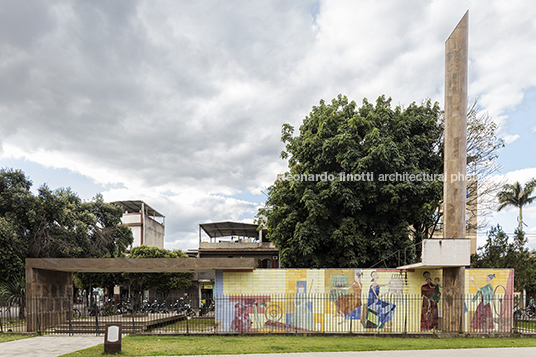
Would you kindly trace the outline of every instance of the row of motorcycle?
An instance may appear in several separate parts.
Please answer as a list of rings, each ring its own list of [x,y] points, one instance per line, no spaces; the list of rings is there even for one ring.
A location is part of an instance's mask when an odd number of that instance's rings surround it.
[[[531,319],[535,317],[536,317],[536,304],[532,304],[528,305],[525,309],[518,308],[520,307],[516,304],[513,311],[513,315],[515,319],[522,319],[527,318]]]
[[[137,313],[155,313],[170,314],[168,313],[184,314],[188,316],[195,316],[197,315],[196,311],[192,308],[191,302],[182,298],[169,302],[171,303],[161,302],[155,299],[152,303],[144,299],[139,307],[134,308],[129,299],[122,302],[115,302],[112,300],[106,302],[100,307],[95,303],[90,307],[88,309],[89,316],[106,316]],[[206,309],[203,304],[199,310],[201,316],[204,314]]]

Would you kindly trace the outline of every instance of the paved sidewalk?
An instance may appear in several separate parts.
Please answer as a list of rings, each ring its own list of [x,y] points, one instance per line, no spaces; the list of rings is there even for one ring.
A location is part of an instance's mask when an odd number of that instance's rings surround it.
[[[99,336],[89,335],[66,336],[64,335],[48,335],[44,336],[38,336],[14,341],[4,342],[0,344],[0,356],[5,357],[54,357],[73,352],[100,344],[104,344],[104,335]]]

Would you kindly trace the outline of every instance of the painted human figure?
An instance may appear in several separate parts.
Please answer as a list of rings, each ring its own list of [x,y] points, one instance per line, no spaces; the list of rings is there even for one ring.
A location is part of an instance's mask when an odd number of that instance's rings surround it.
[[[436,302],[437,303],[439,302],[441,295],[440,289],[441,287],[440,283],[440,279],[436,277],[434,280],[434,286],[435,284],[434,293],[430,299]]]
[[[244,299],[235,304],[234,318],[231,324],[231,329],[236,332],[246,332],[250,331],[252,323],[249,313],[248,309],[257,302],[253,299]]]
[[[422,304],[421,311],[421,331],[427,331],[438,328],[438,311],[439,289],[439,285],[433,284],[429,273],[430,272],[426,271],[422,274],[426,282],[421,287]]]
[[[354,272],[354,280],[352,284],[347,288],[349,293],[351,288],[353,290],[353,294],[347,294],[339,296],[335,304],[336,305],[338,314],[346,320],[350,314],[350,318],[358,319],[360,318],[359,309],[362,305],[361,296],[362,291],[362,287],[361,278],[362,274],[360,270],[356,269]],[[352,313],[356,310],[357,308],[357,313]]]
[[[486,285],[481,288],[478,287],[474,281],[474,276],[469,279],[475,286],[478,290],[474,297],[473,296],[473,301],[480,299],[480,301],[476,309],[471,322],[471,328],[480,331],[490,331],[494,329],[493,314],[492,315],[491,303],[493,295],[493,288],[490,283],[494,277],[495,279],[495,274],[489,274],[486,278],[487,285]]]
[[[297,283],[297,292],[294,296],[295,313],[292,316],[290,320],[290,325],[303,329],[308,330],[314,330],[314,318],[313,314],[308,305],[309,301],[306,292],[306,283],[302,281]]]
[[[370,285],[367,304],[367,319],[365,327],[368,328],[384,328],[386,323],[392,318],[396,305],[380,299],[380,285],[378,283],[379,277],[376,271],[372,271],[371,275],[372,281],[371,279],[372,284]]]

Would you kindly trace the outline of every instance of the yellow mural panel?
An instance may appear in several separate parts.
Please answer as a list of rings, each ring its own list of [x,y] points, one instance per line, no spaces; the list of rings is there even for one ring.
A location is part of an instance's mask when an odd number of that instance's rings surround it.
[[[441,269],[399,271],[392,269],[261,269],[250,272],[223,272],[223,294],[228,295],[231,302],[236,300],[233,296],[251,296],[250,301],[242,309],[252,316],[249,328],[257,331],[295,331],[354,332],[371,331],[420,332],[441,330],[443,282]],[[465,279],[465,301],[462,305],[466,313],[464,320],[466,331],[504,331],[511,320],[512,304],[508,298],[513,292],[513,269],[467,269]],[[265,304],[259,296],[270,296],[270,301]],[[231,315],[226,320],[234,321]]]

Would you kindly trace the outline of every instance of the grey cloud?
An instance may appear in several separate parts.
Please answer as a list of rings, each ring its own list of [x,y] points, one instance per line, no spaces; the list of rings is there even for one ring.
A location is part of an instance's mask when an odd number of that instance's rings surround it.
[[[0,9],[0,144],[8,143],[29,154],[40,151],[65,153],[82,165],[107,169],[111,183],[119,177],[136,183],[122,182],[125,186],[142,186],[151,191],[167,190],[173,194],[190,187],[212,194],[203,202],[204,212],[195,217],[223,217],[224,209],[217,194],[227,194],[265,185],[284,165],[279,158],[281,124],[290,123],[298,127],[303,119],[322,98],[328,101],[342,93],[359,103],[364,96],[373,101],[381,93],[393,97],[394,103],[407,104],[430,97],[442,101],[443,42],[467,8],[460,2],[388,1],[384,2],[300,1],[59,1],[45,2],[2,1]],[[477,88],[475,95],[490,95],[482,101],[504,109],[504,100],[495,93],[521,93],[519,88],[532,86],[530,58],[520,63],[527,67],[526,75],[506,81],[493,54],[495,38],[482,36],[486,31],[496,34],[499,28],[510,26],[508,36],[500,40],[512,48],[529,51],[534,29],[530,27],[530,10],[512,8],[504,17],[494,7],[483,4],[471,19],[472,43],[473,88]],[[520,13],[526,13],[518,27],[513,26]],[[253,209],[246,204],[238,211]],[[178,219],[178,225],[186,224],[186,220]]]
[[[288,6],[284,3],[265,3],[260,6],[248,2],[236,3],[140,3],[125,1],[106,3],[87,2],[57,3],[53,12],[53,25],[39,35],[41,44],[20,51],[25,60],[17,62],[18,70],[8,69],[1,76],[14,76],[9,91],[17,94],[1,101],[9,109],[6,119],[26,138],[40,138],[26,142],[28,150],[52,150],[69,151],[82,157],[98,157],[102,165],[133,172],[144,177],[149,186],[176,177],[212,180],[223,172],[242,172],[253,181],[255,173],[264,158],[277,153],[279,127],[285,118],[273,118],[274,108],[286,99],[274,98],[279,102],[265,103],[262,98],[240,99],[241,93],[228,97],[225,93],[240,85],[255,82],[270,91],[278,92],[277,86],[285,82],[302,55],[299,42],[314,35],[309,28],[311,20],[309,13],[300,14],[307,3]],[[251,149],[235,153],[237,147],[245,144]],[[237,187],[242,184],[230,179],[227,184]],[[213,107],[212,112],[203,112],[204,107]]]

